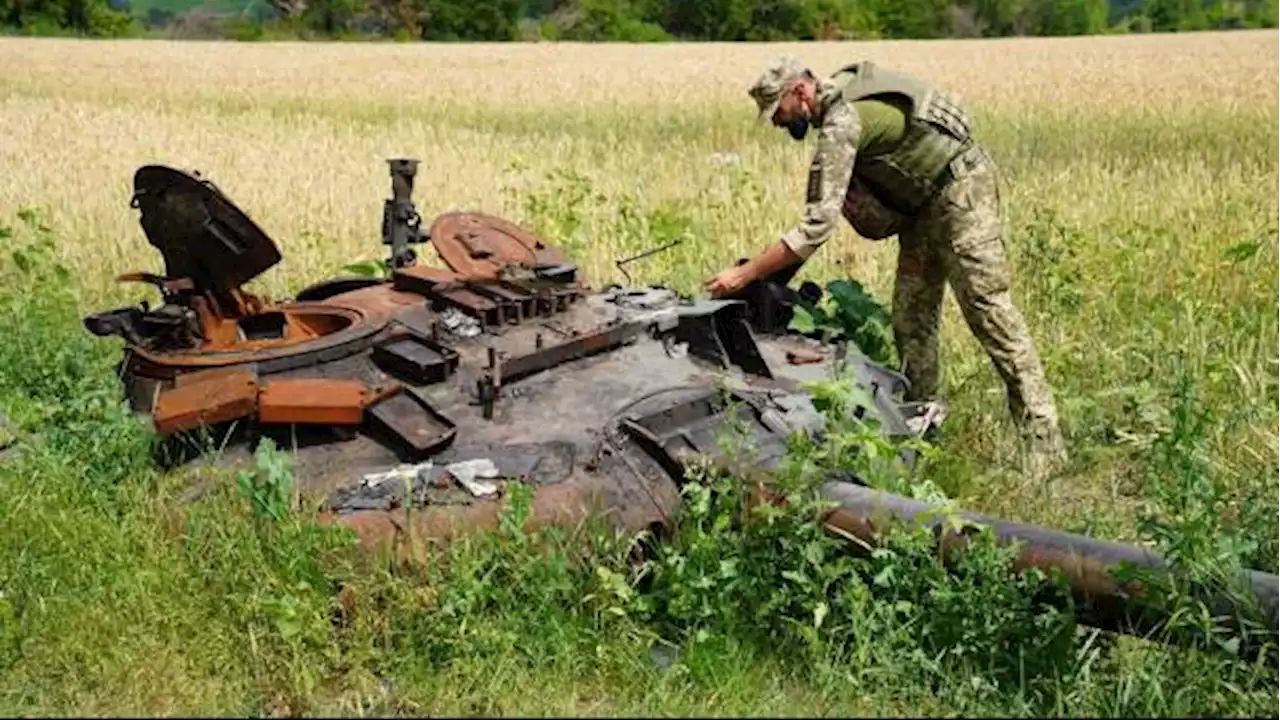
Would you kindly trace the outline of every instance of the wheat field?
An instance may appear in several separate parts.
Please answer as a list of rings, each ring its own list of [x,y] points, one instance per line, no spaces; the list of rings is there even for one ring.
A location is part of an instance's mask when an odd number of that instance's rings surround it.
[[[423,161],[415,196],[425,217],[459,207],[492,211],[528,222],[500,190],[505,186],[526,187],[548,170],[568,167],[583,174],[607,201],[585,209],[589,242],[582,258],[595,281],[607,283],[617,242],[608,231],[608,202],[631,195],[644,207],[683,203],[702,230],[678,264],[704,274],[770,241],[799,217],[807,153],[780,134],[755,126],[744,88],[772,57],[794,54],[822,73],[863,57],[901,68],[948,88],[969,103],[998,159],[1008,162],[1010,203],[1028,196],[1055,203],[1070,195],[1081,214],[1114,200],[1139,207],[1154,201],[1151,193],[1118,197],[1111,173],[1133,164],[1152,174],[1172,169],[1166,159],[1135,154],[1100,157],[1099,142],[1121,125],[1150,120],[1158,130],[1206,116],[1244,117],[1272,125],[1277,97],[1275,32],[1183,36],[768,45],[724,44],[645,46],[540,45],[240,44],[3,39],[0,43],[4,113],[0,114],[0,208],[40,203],[82,241],[64,249],[73,266],[100,276],[104,293],[108,274],[158,265],[127,205],[132,171],[152,161],[203,172],[257,219],[283,248],[286,260],[264,280],[269,291],[282,292],[351,260],[377,254],[381,201],[389,191],[385,158],[411,155]],[[836,261],[852,262],[852,271],[879,278],[892,262],[892,252],[858,242],[845,230],[813,264],[822,273]],[[759,187],[755,196],[730,198],[716,154],[731,154]],[[1010,155],[1029,131],[1052,129],[1036,139],[1070,165]],[[1202,177],[1189,176],[1169,188],[1191,200]],[[737,206],[717,213],[705,194]],[[522,178],[507,171],[518,160],[526,170]]]
[[[40,205],[64,238],[60,251],[79,277],[86,305],[137,302],[141,289],[111,280],[124,271],[164,269],[128,206],[132,171],[149,162],[199,170],[246,210],[280,245],[285,259],[251,286],[276,297],[385,252],[378,237],[382,201],[390,192],[385,159],[408,156],[422,160],[414,196],[425,219],[453,208],[498,212],[568,247],[597,286],[618,279],[612,259],[678,234],[685,244],[635,268],[639,281],[668,281],[691,293],[720,268],[767,245],[800,217],[808,149],[757,123],[744,90],[763,66],[778,55],[794,55],[824,74],[856,59],[870,59],[914,73],[949,89],[967,103],[1002,173],[1007,240],[1015,267],[1015,288],[1059,393],[1065,425],[1079,438],[1100,433],[1092,409],[1161,355],[1160,338],[1196,345],[1197,362],[1215,364],[1204,348],[1221,348],[1235,385],[1222,381],[1227,396],[1254,404],[1274,383],[1274,316],[1248,316],[1266,335],[1227,333],[1186,316],[1214,308],[1241,309],[1276,296],[1274,275],[1251,276],[1222,271],[1221,249],[1242,240],[1262,239],[1262,258],[1274,257],[1276,214],[1277,34],[1263,31],[1170,36],[798,44],[569,45],[261,44],[1,39],[0,211]],[[948,299],[942,334],[945,378],[970,455],[1002,467],[1011,452],[998,379]],[[844,226],[801,276],[858,278],[887,302],[891,296],[895,242],[866,243]],[[1121,469],[1106,463],[1079,468],[1083,479],[1069,486],[1082,519],[1117,506]],[[970,467],[980,503],[1034,517],[1055,517],[1053,506],[1031,501]],[[1230,442],[1273,467],[1273,415]],[[1200,284],[1199,307],[1180,310],[1175,298]],[[1161,308],[1145,320],[1171,315],[1170,323],[1139,327],[1144,307]]]

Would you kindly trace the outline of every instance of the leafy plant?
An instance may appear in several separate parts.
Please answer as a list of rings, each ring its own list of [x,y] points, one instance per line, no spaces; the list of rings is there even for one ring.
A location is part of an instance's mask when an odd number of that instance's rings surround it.
[[[877,436],[874,420],[856,417],[851,411],[862,390],[850,380],[811,386],[828,421],[822,442],[794,441],[769,487],[780,502],[763,501],[753,481],[701,466],[688,473],[682,492],[685,500],[675,537],[657,549],[629,591],[619,588],[616,572],[599,572],[610,581],[608,599],[613,612],[642,620],[668,642],[683,646],[690,655],[741,652],[803,658],[808,669],[835,680],[874,684],[883,678],[909,676],[921,686],[958,701],[995,698],[1016,688],[1046,700],[1076,666],[1074,615],[1058,606],[1063,588],[1037,572],[1011,573],[1016,549],[999,543],[990,530],[978,528],[968,549],[940,557],[930,527],[914,524],[886,527],[877,544],[856,555],[847,540],[832,536],[817,519],[832,506],[819,489],[831,469],[852,469],[874,486],[897,489],[908,483],[908,474],[891,460],[899,448]]]
[[[341,270],[363,277],[369,277],[381,279],[385,279],[391,277],[391,270],[385,261],[375,260],[366,260],[348,264],[343,266]]]
[[[903,460],[903,451],[913,450],[922,461],[931,458],[935,451],[927,442],[911,440],[893,441],[882,433],[880,419],[871,415],[856,415],[854,409],[858,406],[866,408],[874,407],[874,400],[869,389],[849,375],[834,381],[807,383],[803,387],[812,394],[814,407],[825,416],[824,432],[817,441],[796,440],[793,444],[798,451],[802,451],[807,462],[829,471],[850,471],[869,486],[923,500],[941,502],[948,499],[945,493],[926,477],[919,477],[908,471]]]
[[[1227,596],[1243,613],[1242,622],[1261,628],[1251,589],[1242,580],[1246,560],[1258,549],[1255,528],[1234,526],[1225,520],[1229,515],[1231,502],[1221,476],[1207,452],[1207,431],[1216,421],[1212,412],[1198,405],[1193,380],[1185,374],[1179,376],[1173,394],[1172,425],[1158,434],[1149,448],[1142,476],[1148,507],[1136,519],[1139,532],[1153,540],[1176,574],[1157,574],[1125,567],[1118,574],[1123,580],[1140,579],[1149,589],[1143,602],[1160,608],[1172,620],[1163,630],[1172,633],[1193,633],[1199,641],[1233,653],[1239,649],[1239,639],[1222,628],[1205,600],[1210,592]]]
[[[1051,308],[1060,308],[1064,311],[1078,312],[1085,300],[1084,283],[1078,249],[1084,240],[1081,228],[1076,224],[1063,220],[1051,209],[1035,208],[1031,219],[1023,231],[1025,239],[1019,249],[1018,264],[1032,270],[1025,273],[1026,291],[1037,300],[1031,305],[1047,317],[1052,315]]]
[[[1261,243],[1254,241],[1246,241],[1231,245],[1223,249],[1222,256],[1233,264],[1240,264],[1252,259],[1256,256],[1261,247]]]
[[[291,510],[293,480],[291,468],[291,459],[287,453],[278,450],[273,440],[265,437],[254,451],[256,471],[241,471],[237,476],[237,486],[241,496],[250,501],[255,517],[281,522]]]
[[[794,309],[793,318],[789,326],[793,330],[806,334],[820,333],[827,341],[843,338],[853,342],[861,352],[874,361],[891,365],[895,363],[896,355],[890,313],[857,280],[838,279],[827,283],[827,293],[817,306],[806,303],[798,304]]]
[[[540,180],[527,184],[520,178],[513,184],[504,186],[501,192],[529,226],[531,231],[550,240],[563,249],[569,257],[578,257],[589,244],[588,234],[591,218],[588,208],[607,204],[608,197],[595,189],[595,185],[589,177],[573,168],[565,167],[546,171]],[[511,162],[507,172],[520,174],[527,169],[524,162],[518,158]]]

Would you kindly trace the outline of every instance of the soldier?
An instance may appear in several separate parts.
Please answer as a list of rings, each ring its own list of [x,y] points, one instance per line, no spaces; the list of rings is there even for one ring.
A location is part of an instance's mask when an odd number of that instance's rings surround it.
[[[1000,217],[996,169],[982,147],[971,136],[968,114],[946,95],[906,75],[885,70],[869,62],[855,63],[822,80],[791,58],[784,58],[768,68],[748,91],[760,110],[760,118],[787,129],[794,140],[803,141],[812,126],[818,132],[818,146],[809,171],[804,219],[754,259],[721,272],[706,283],[713,296],[733,295],[755,280],[799,267],[830,237],[841,214],[864,239],[879,240],[897,234],[900,244],[892,314],[895,342],[915,401],[935,397],[939,380],[938,333],[944,286],[949,281],[971,332],[980,341],[1006,386],[1008,406],[1027,446],[1025,470],[1041,479],[1054,464],[1066,460],[1054,400],[1023,317],[1013,304]]]

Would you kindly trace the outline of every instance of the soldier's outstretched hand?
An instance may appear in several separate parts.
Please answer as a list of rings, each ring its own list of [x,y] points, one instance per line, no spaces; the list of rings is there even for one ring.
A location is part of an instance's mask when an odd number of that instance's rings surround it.
[[[713,297],[720,297],[733,294],[741,290],[748,284],[749,280],[744,272],[745,266],[736,266],[723,271],[706,282],[705,287]]]

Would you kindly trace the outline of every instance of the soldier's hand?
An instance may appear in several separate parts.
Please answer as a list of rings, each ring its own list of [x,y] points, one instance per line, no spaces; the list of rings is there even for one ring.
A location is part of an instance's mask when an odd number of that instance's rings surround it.
[[[706,282],[705,287],[713,297],[720,297],[733,294],[741,290],[749,283],[749,279],[744,271],[745,266],[737,266],[721,272]]]

